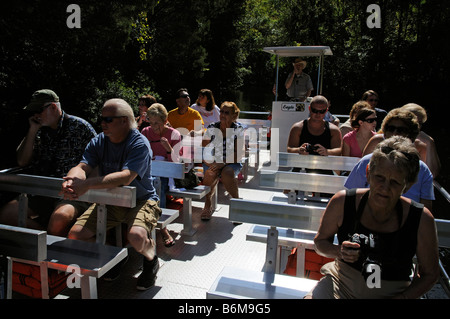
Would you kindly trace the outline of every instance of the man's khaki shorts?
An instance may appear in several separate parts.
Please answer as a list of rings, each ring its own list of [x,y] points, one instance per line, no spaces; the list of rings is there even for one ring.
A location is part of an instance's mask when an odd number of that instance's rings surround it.
[[[107,215],[106,229],[108,230],[117,226],[123,223],[127,224],[129,229],[134,226],[140,226],[147,230],[148,234],[156,227],[158,219],[160,218],[162,212],[157,201],[148,200],[146,201],[139,201],[134,208],[130,208],[106,205]],[[96,233],[97,225],[97,204],[92,204],[78,219],[75,224],[87,228],[94,233]]]

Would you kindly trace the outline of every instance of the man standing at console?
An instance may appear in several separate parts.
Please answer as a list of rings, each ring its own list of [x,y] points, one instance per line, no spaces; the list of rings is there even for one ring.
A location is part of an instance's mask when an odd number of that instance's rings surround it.
[[[130,208],[108,206],[107,228],[110,229],[122,223],[128,224],[128,240],[132,247],[144,257],[143,272],[138,278],[137,289],[142,290],[148,289],[154,285],[159,267],[159,263],[156,254],[155,243],[150,236],[153,229],[156,225],[161,213],[158,203],[159,199],[153,186],[151,174],[151,166],[152,152],[149,142],[136,128],[136,123],[132,109],[126,101],[119,99],[107,100],[103,107],[101,116],[103,133],[100,134],[89,143],[80,163],[69,171],[62,186],[62,191],[65,199],[75,199],[84,194],[90,189],[105,189],[123,186],[136,186],[136,207]],[[82,240],[92,240],[96,233],[97,205],[94,204],[80,217],[70,231],[68,238]],[[98,174],[91,175],[97,167]],[[114,276],[110,274],[112,280]]]
[[[296,58],[293,64],[294,68],[292,72],[288,76],[285,85],[289,99],[295,99],[301,101],[305,101],[311,94],[313,87],[311,79],[309,75],[303,72],[303,70],[308,63],[300,58]]]

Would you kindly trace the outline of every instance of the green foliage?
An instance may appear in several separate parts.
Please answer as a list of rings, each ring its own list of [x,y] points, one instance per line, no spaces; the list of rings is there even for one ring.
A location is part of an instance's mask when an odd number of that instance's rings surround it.
[[[71,2],[62,0],[32,1],[3,1],[0,5],[0,87],[2,120],[1,135],[13,135],[21,115],[21,110],[35,90],[42,88],[52,88],[60,95],[64,109],[70,113],[84,117],[95,123],[99,109],[107,98],[123,97],[135,108],[139,94],[149,93],[154,95],[170,109],[175,106],[174,93],[179,87],[187,87],[193,96],[202,88],[212,88],[218,103],[226,99],[236,98],[236,90],[243,91],[244,99],[252,92],[251,105],[270,105],[272,87],[275,80],[275,57],[262,51],[265,46],[309,45],[329,45],[335,55],[325,58],[324,94],[333,100],[333,112],[346,113],[351,105],[368,89],[373,89],[380,93],[385,108],[389,109],[411,101],[426,105],[432,118],[434,107],[443,99],[449,82],[446,72],[450,67],[448,31],[450,24],[450,7],[447,0],[380,1],[382,24],[381,29],[369,29],[365,21],[370,14],[365,11],[372,0],[188,0],[76,1],[81,9],[81,29],[66,28],[67,7]],[[290,70],[291,59],[280,59],[280,84]],[[309,58],[307,70],[316,84],[317,59]]]

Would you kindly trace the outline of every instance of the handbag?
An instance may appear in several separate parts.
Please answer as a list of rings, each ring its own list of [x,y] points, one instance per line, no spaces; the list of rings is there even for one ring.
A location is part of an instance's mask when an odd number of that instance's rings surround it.
[[[200,184],[200,182],[199,178],[195,173],[195,172],[194,168],[191,168],[185,175],[185,179],[174,179],[175,184],[176,188],[181,188],[190,189],[194,188]]]

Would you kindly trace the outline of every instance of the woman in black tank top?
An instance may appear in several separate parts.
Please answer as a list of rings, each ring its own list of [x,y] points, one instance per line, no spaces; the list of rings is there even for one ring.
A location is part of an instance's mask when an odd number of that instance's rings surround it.
[[[316,250],[320,255],[331,258],[336,258],[334,262],[324,265],[322,269],[324,276],[315,288],[310,292],[309,297],[316,298],[418,298],[431,289],[439,277],[438,250],[434,218],[427,208],[401,196],[415,181],[419,170],[419,154],[408,139],[398,136],[386,140],[379,144],[375,150],[369,165],[368,174],[370,189],[361,189],[338,192],[331,200],[325,211],[315,239]],[[410,276],[412,272],[412,257],[417,256],[420,276],[414,276],[411,282]],[[336,234],[340,245],[333,245],[333,239]]]

